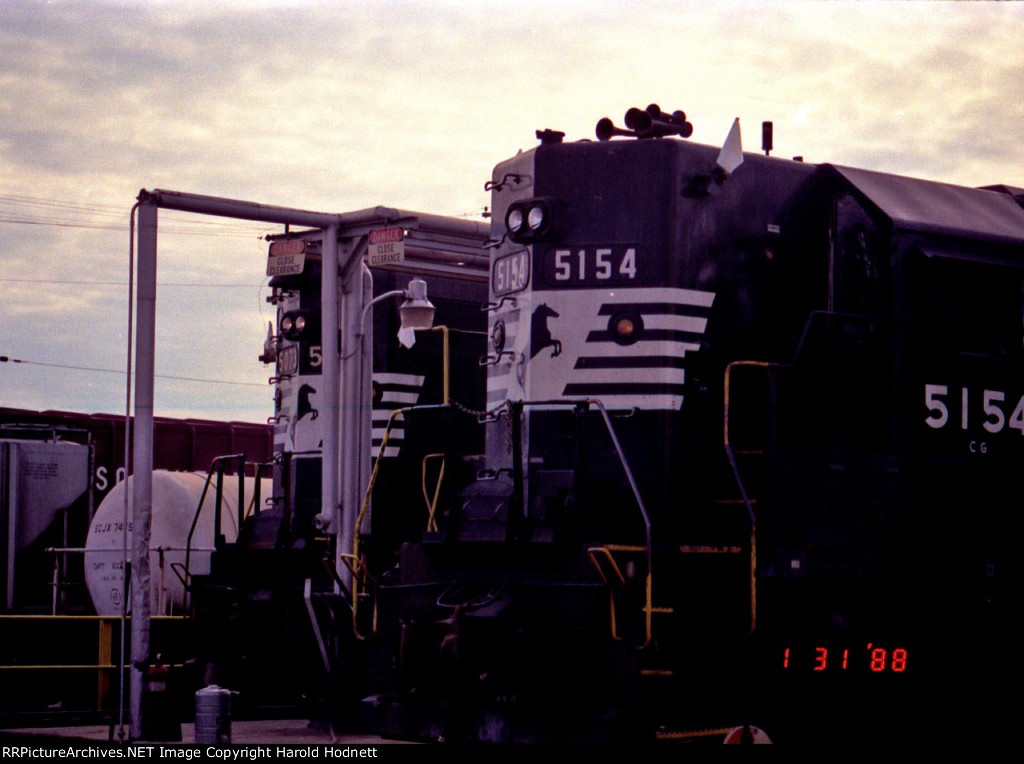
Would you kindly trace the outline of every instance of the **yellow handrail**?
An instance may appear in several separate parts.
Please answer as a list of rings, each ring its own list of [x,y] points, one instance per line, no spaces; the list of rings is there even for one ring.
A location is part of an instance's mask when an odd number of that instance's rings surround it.
[[[358,628],[358,610],[359,592],[356,588],[360,586],[363,577],[359,571],[366,571],[360,560],[359,549],[359,543],[360,535],[358,530],[362,525],[369,507],[370,500],[379,472],[394,423],[403,414],[403,409],[395,409],[389,417],[384,433],[380,447],[355,526],[356,531],[353,535],[353,549],[351,555],[342,554],[341,558],[349,568],[353,575],[352,607],[353,627],[353,632],[357,638],[364,639]],[[373,616],[376,621],[376,609]]]
[[[443,404],[450,404],[450,345],[449,343],[450,331],[448,327],[443,325],[432,327],[431,332],[438,331],[442,332],[443,340]]]
[[[445,472],[445,454],[441,453],[435,453],[424,455],[422,463],[422,490],[428,513],[427,531],[437,531],[438,529],[436,522],[436,511]],[[427,464],[429,459],[442,458],[440,470],[434,492],[433,501],[429,497],[427,487]]]
[[[648,547],[642,546],[608,544],[600,547],[588,547],[587,554],[605,584],[610,584],[598,560],[598,555],[607,559],[620,584],[625,584],[626,579],[612,553],[619,552],[646,554]],[[644,625],[645,637],[643,643],[635,647],[639,650],[647,648],[653,640],[653,614],[658,613],[669,614],[673,612],[672,608],[653,606],[653,584],[652,570],[648,567],[645,578]],[[617,628],[617,619],[614,589],[609,587],[610,630],[613,640],[621,641]]]

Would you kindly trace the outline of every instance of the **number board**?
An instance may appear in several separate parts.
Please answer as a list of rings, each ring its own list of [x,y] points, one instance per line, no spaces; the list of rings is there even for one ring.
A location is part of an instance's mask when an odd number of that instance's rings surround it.
[[[646,271],[645,252],[640,246],[633,244],[611,244],[613,245],[554,246],[545,251],[542,260],[542,271],[545,284],[549,286],[560,287],[642,284]]]
[[[530,273],[530,261],[529,252],[524,249],[495,260],[492,266],[492,290],[496,297],[524,290],[529,285]]]
[[[282,377],[293,375],[298,371],[299,361],[299,349],[298,345],[290,345],[281,348],[278,354],[277,361],[277,376]]]

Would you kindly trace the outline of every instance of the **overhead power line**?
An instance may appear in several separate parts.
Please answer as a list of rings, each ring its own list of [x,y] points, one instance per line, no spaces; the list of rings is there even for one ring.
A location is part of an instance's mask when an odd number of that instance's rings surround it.
[[[128,283],[121,281],[64,280],[48,279],[6,278],[0,277],[0,282],[49,284],[68,285],[103,286],[112,286],[125,287]],[[191,282],[164,282],[160,281],[157,286],[162,287],[217,288],[236,288],[257,289],[262,287],[263,283],[238,284],[199,283]]]
[[[124,375],[125,370],[110,369],[29,361],[21,359],[11,358],[7,356],[0,356],[0,363],[7,363],[28,365],[52,368]],[[156,378],[213,384],[244,386],[251,386],[265,388],[266,384],[260,383],[196,378],[172,375],[156,374]]]
[[[125,220],[129,206],[65,201],[59,199],[0,193],[0,224],[28,225],[106,230],[122,230],[126,228]],[[250,235],[261,236],[271,229],[267,225],[249,222],[182,218],[169,211],[167,222],[161,225],[161,232],[202,236],[235,237]]]

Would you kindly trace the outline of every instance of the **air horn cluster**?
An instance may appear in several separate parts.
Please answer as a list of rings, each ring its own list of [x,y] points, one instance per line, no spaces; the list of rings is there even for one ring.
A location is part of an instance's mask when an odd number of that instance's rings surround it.
[[[644,110],[632,107],[627,111],[624,118],[627,129],[617,128],[609,118],[602,118],[596,125],[596,135],[600,141],[606,141],[617,135],[646,139],[677,135],[687,139],[693,134],[693,126],[687,120],[684,112],[677,110],[670,114],[663,112],[657,104],[651,104]]]

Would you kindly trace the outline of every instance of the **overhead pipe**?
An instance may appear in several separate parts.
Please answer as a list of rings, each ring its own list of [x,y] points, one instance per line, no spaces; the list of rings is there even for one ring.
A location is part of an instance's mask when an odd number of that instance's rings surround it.
[[[325,213],[189,193],[155,189],[140,192],[140,201],[146,199],[154,201],[161,208],[286,225],[295,225],[324,229],[335,224],[341,229],[361,225],[389,225],[458,236],[485,239],[489,234],[489,223],[416,212],[381,206],[343,213]]]

